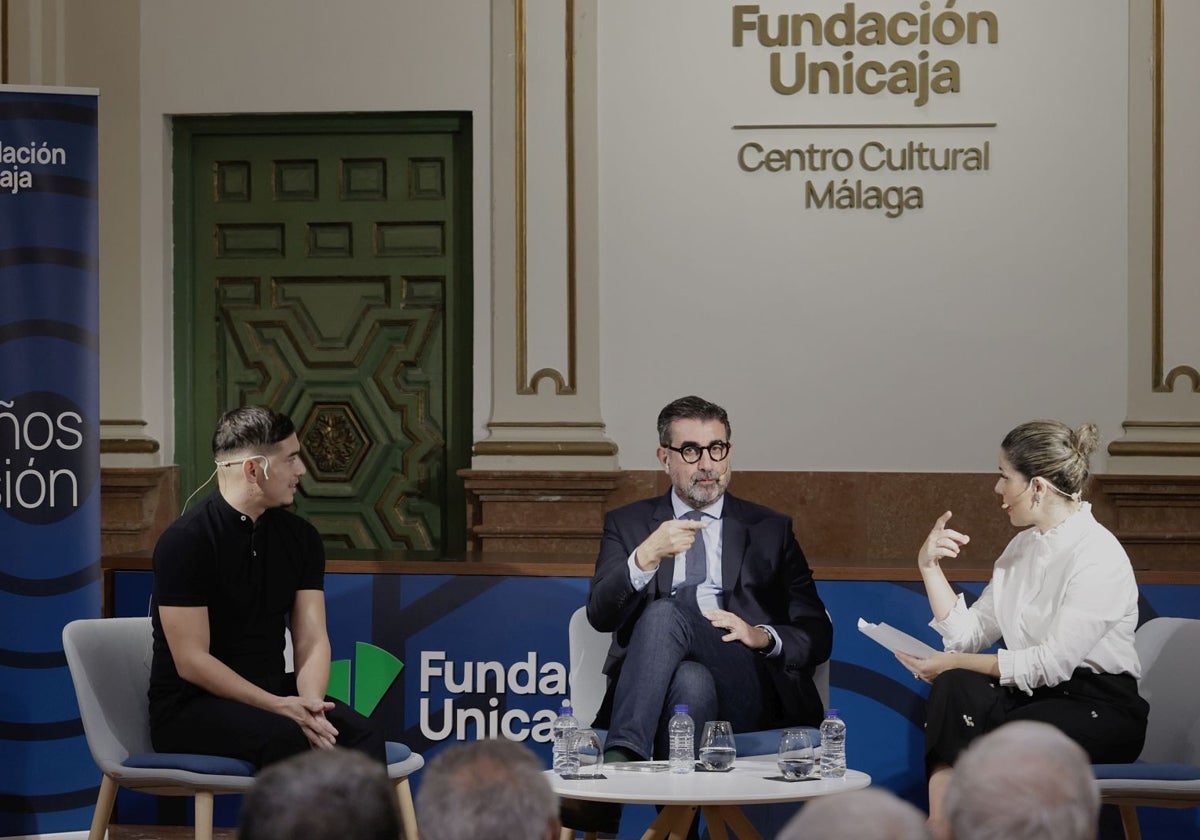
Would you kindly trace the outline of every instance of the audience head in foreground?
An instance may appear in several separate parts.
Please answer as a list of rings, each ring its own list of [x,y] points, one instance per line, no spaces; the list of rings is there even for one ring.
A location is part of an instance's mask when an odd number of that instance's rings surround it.
[[[422,840],[556,840],[560,828],[558,798],[543,775],[541,762],[529,749],[518,743],[504,740],[486,740],[452,745],[439,754],[426,769],[416,800],[419,829]]]
[[[241,814],[240,840],[398,840],[401,832],[396,793],[383,766],[359,751],[336,747],[328,750],[311,750],[276,763],[261,772],[245,798]]]
[[[914,806],[882,788],[869,788],[855,791],[817,798],[806,803],[799,813],[788,822],[778,836],[777,840],[906,840],[930,840],[931,835],[926,825],[925,815]]]
[[[918,840],[930,840],[929,829],[925,827],[925,815],[912,805],[881,787],[869,787],[861,791],[852,791],[810,800],[786,825],[776,840]]]
[[[1031,721],[1016,721],[1004,725],[974,741],[960,756],[945,797],[946,818],[954,840],[1001,840],[1007,837],[1027,840],[1090,840],[1097,835],[1100,797],[1086,752],[1074,741],[1053,725]]]

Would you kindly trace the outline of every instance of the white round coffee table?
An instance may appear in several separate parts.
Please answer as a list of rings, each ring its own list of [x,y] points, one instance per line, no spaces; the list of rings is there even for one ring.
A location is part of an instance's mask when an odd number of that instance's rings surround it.
[[[642,840],[684,840],[697,809],[701,809],[713,840],[728,840],[730,831],[740,840],[762,840],[740,808],[744,805],[793,802],[870,786],[870,775],[849,769],[844,778],[835,780],[815,779],[793,782],[773,780],[767,777],[780,776],[774,757],[737,758],[734,770],[723,773],[699,772],[678,775],[667,772],[641,772],[609,765],[603,768],[604,779],[568,780],[550,771],[545,771],[552,787],[560,796],[592,801],[663,806],[659,815],[642,836]]]

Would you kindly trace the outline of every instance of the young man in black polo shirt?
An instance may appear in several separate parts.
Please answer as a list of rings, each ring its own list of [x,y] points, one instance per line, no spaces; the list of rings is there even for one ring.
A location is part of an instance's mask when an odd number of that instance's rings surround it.
[[[219,489],[164,531],[154,550],[154,590],[152,602],[154,652],[149,693],[152,741],[156,751],[230,756],[263,766],[311,748],[353,747],[385,762],[385,739],[371,722],[340,702],[326,697],[331,657],[323,595],[324,550],[316,529],[284,508],[292,503],[304,467],[294,426],[288,418],[264,407],[252,406],[227,412],[219,421],[212,441]],[[284,627],[289,615],[294,648],[294,674],[284,674]]]

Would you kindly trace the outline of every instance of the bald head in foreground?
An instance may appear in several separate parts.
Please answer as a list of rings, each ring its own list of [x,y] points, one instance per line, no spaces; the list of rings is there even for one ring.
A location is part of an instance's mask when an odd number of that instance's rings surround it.
[[[399,840],[401,831],[396,792],[382,764],[355,750],[336,747],[329,749],[311,750],[276,763],[260,772],[244,801],[240,823],[239,840]]]
[[[560,827],[558,798],[543,775],[541,762],[529,749],[518,743],[504,740],[487,740],[452,745],[439,754],[426,769],[416,801],[420,837],[426,840],[556,840]]]
[[[925,815],[917,808],[881,787],[821,797],[806,803],[800,812],[788,822],[776,840],[915,840],[932,840],[926,825]]]
[[[1031,721],[1010,722],[974,741],[959,757],[945,800],[946,817],[953,840],[998,840],[1018,837],[1027,840],[1090,840],[1096,836],[1099,816],[1099,794],[1087,755],[1078,744],[1053,725]]]

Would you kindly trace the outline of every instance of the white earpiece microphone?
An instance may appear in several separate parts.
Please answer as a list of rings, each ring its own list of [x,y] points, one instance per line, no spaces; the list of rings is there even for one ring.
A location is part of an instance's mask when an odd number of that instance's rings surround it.
[[[269,479],[269,471],[268,467],[269,461],[266,455],[253,455],[241,459],[222,461],[215,461],[216,467],[223,467],[234,466],[249,461],[262,461],[264,479]]]

